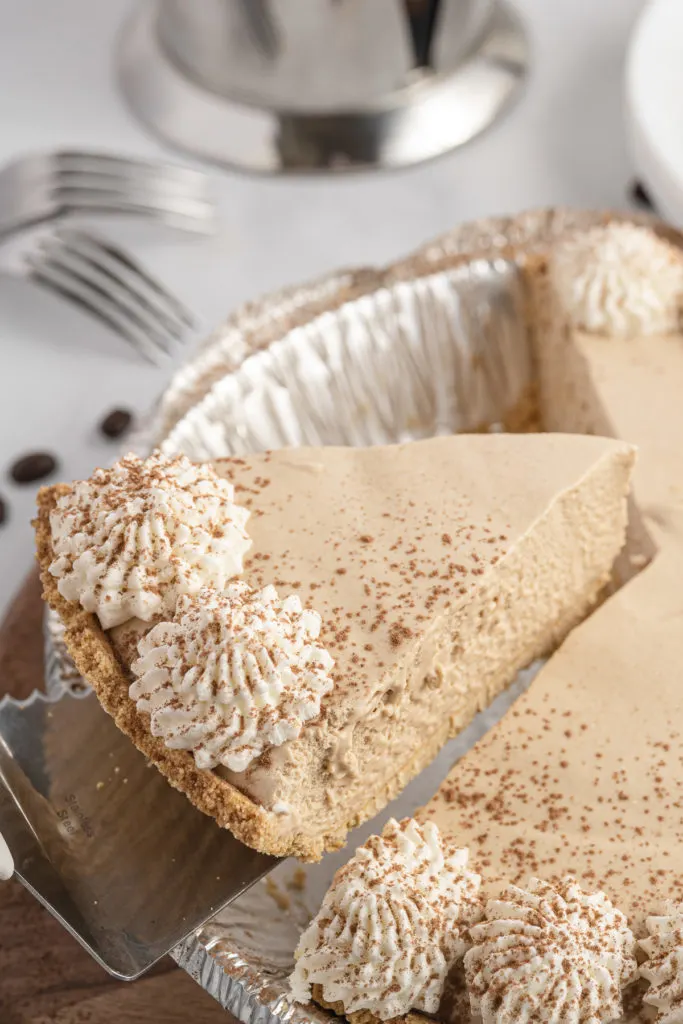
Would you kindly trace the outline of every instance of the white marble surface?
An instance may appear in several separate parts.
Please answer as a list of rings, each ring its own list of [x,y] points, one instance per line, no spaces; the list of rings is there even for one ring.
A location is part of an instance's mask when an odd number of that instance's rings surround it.
[[[621,82],[626,40],[643,0],[516,0],[528,23],[533,44],[533,73],[524,97],[507,119],[470,146],[429,165],[387,176],[367,174],[338,178],[268,180],[217,172],[222,212],[221,234],[208,241],[182,238],[157,230],[107,225],[107,231],[129,244],[211,327],[244,299],[340,266],[389,261],[462,220],[545,204],[624,205],[631,174],[621,116]],[[31,450],[48,449],[60,456],[63,478],[87,474],[97,462],[111,458],[112,449],[95,435],[95,423],[115,404],[142,411],[161,388],[170,370],[147,368],[102,327],[27,284],[2,274],[0,278],[0,492],[9,503],[10,521],[0,529],[0,613],[28,569],[32,555],[31,519],[34,489],[14,486],[5,475],[14,457]],[[0,0],[0,162],[30,150],[69,146],[104,147],[127,153],[157,154],[163,152],[128,113],[117,93],[112,63],[115,35],[130,5],[122,0],[20,0]],[[8,262],[0,249],[0,270]]]

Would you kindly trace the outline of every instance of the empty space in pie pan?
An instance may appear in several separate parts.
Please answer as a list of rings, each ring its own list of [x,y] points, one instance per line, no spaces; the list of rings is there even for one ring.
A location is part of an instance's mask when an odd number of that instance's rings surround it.
[[[586,226],[599,220],[594,214],[542,211],[518,219],[468,225],[391,270],[357,277],[349,298],[349,276],[335,277],[323,304],[312,302],[309,312],[283,295],[282,304],[294,325],[263,342],[265,324],[278,321],[272,309],[255,331],[258,313],[251,309],[242,329],[237,319],[223,335],[217,334],[177,376],[159,408],[169,431],[159,436],[159,415],[138,447],[158,444],[167,452],[181,452],[198,461],[286,446],[387,444],[458,432],[541,430],[536,417],[534,368],[527,288],[522,268],[510,254],[510,246],[531,252],[570,226]],[[450,767],[496,722],[533,677],[533,665],[459,736],[448,743],[434,762],[379,816],[353,833],[346,848],[311,866],[286,861],[175,950],[174,957],[220,1004],[247,1022],[334,1020],[333,1014],[313,1006],[292,1006],[286,999],[295,946],[304,927],[316,911],[335,871],[368,835],[379,832],[388,817],[407,817],[431,798]],[[53,623],[48,626],[51,690],[73,686],[73,673]],[[642,565],[652,552],[645,542],[636,561]],[[234,368],[235,345],[246,357]],[[465,259],[468,248],[480,255]]]
[[[501,259],[475,261],[410,280],[395,281],[319,315],[248,358],[236,372],[221,378],[172,430],[161,446],[168,452],[181,451],[198,461],[272,448],[308,445],[365,445],[395,443],[443,434],[522,427],[531,405],[533,371],[526,317],[525,289],[521,273],[513,262]]]

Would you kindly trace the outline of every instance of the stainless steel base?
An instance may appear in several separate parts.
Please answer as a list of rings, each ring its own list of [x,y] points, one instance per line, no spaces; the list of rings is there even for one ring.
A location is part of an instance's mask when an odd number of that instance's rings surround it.
[[[364,167],[397,168],[433,158],[465,143],[489,127],[518,94],[528,69],[529,55],[526,37],[517,15],[503,2],[496,7],[487,31],[476,50],[452,73],[417,72],[414,82],[363,111],[334,114],[289,113],[246,104],[203,88],[190,79],[170,60],[159,41],[156,18],[161,0],[146,0],[124,29],[118,54],[118,67],[122,92],[136,115],[154,132],[175,147],[208,161],[249,171],[275,173],[288,171],[339,170]]]

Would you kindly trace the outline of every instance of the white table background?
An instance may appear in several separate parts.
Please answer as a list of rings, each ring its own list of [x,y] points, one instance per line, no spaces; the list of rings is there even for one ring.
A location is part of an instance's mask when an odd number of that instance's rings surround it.
[[[211,328],[241,302],[277,287],[310,278],[340,266],[387,262],[462,220],[545,205],[624,206],[632,175],[622,122],[621,83],[626,41],[643,0],[516,0],[531,33],[534,69],[524,97],[505,120],[467,147],[430,164],[403,172],[309,179],[263,179],[216,171],[222,214],[221,232],[210,240],[185,239],[162,229],[107,223],[106,231],[132,248]],[[96,422],[115,405],[143,412],[162,387],[171,370],[147,367],[102,326],[30,285],[1,272],[11,259],[0,250],[0,493],[8,503],[10,520],[0,530],[0,615],[32,563],[31,519],[36,488],[15,486],[6,474],[14,458],[34,450],[49,450],[60,457],[62,479],[88,474],[97,463],[110,461],[114,448],[96,435]],[[0,0],[0,164],[24,152],[59,147],[105,148],[125,153],[158,155],[164,151],[131,117],[116,90],[113,59],[115,36],[131,5],[128,0]]]

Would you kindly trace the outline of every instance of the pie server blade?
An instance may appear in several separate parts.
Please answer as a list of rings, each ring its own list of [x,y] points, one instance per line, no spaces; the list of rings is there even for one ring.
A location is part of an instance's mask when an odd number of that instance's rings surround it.
[[[23,703],[7,697],[0,702],[0,828],[14,860],[16,877],[110,974],[124,980],[134,979],[272,869],[279,860],[254,852],[193,807],[183,795],[175,790],[116,727],[92,693],[74,694],[65,692],[53,698],[37,693]]]

